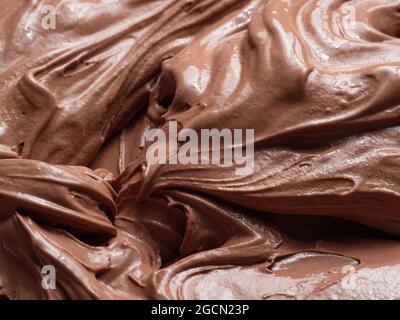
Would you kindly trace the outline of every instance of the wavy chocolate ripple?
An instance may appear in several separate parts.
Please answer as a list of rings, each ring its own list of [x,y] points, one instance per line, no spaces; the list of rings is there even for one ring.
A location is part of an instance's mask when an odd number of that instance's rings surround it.
[[[400,15],[400,4],[395,1],[328,1],[266,1],[256,10],[247,29],[232,30],[230,22],[223,23],[163,64],[163,68],[157,87],[153,90],[149,112],[153,117],[159,107],[159,100],[166,94],[173,96],[171,105],[159,117],[166,121],[177,120],[183,128],[254,128],[256,137],[255,174],[244,177],[235,176],[234,167],[186,166],[162,166],[152,179],[152,190],[181,187],[212,194],[248,207],[269,212],[331,215],[361,222],[394,234],[400,235],[398,208],[399,184],[396,163],[399,157],[397,136],[400,105],[400,60],[399,56],[400,42],[395,32],[388,32],[386,28],[397,28]]]
[[[400,4],[398,0],[117,0],[14,0],[0,14],[0,299],[399,299],[400,277],[400,186],[399,161],[400,81]],[[235,165],[152,165],[146,162],[145,134],[152,128],[166,129],[169,121],[178,121],[181,129],[255,129],[255,173],[238,177]],[[41,29],[43,5],[57,6],[57,30]],[[43,290],[41,268],[51,264],[57,269],[56,290]]]
[[[116,231],[110,220],[116,214],[116,206],[114,202],[115,194],[112,188],[91,170],[84,167],[52,166],[46,163],[30,160],[6,160],[0,160],[0,181],[1,185],[0,196],[0,215],[11,215],[17,212],[35,216],[40,219],[53,225],[61,225],[84,233],[93,234],[100,233],[111,236],[115,235]]]

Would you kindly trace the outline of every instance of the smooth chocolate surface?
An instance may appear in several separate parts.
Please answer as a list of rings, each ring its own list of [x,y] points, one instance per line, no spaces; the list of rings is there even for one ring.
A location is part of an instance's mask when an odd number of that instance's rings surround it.
[[[0,0],[0,298],[13,299],[400,299],[400,0],[69,0]],[[242,177],[235,174],[236,165],[150,164],[146,159],[145,135],[153,128],[165,129],[170,121],[177,121],[182,129],[255,129],[255,172]],[[41,268],[49,264],[57,269],[57,289],[43,290]],[[44,4],[56,7],[57,29],[48,31],[41,26]]]

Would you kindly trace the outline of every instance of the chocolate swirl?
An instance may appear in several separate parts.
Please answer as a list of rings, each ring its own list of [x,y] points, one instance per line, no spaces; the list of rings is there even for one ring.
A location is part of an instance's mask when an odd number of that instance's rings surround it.
[[[399,41],[394,31],[389,32],[388,27],[397,28],[392,19],[399,18],[399,4],[394,1],[358,1],[354,3],[341,1],[269,1],[258,6],[246,30],[228,28],[229,22],[223,23],[163,64],[163,69],[157,86],[153,91],[153,101],[150,105],[150,114],[154,115],[164,94],[173,95],[172,103],[161,117],[165,121],[176,120],[185,128],[255,128],[256,146],[255,174],[243,178],[236,176],[234,168],[223,166],[219,168],[190,166],[167,166],[159,169],[160,173],[152,181],[154,190],[181,187],[211,194],[254,209],[275,213],[324,214],[361,222],[397,235],[400,233],[398,215],[399,185],[396,162],[399,157],[396,126],[399,120],[400,94],[397,88],[400,84]],[[168,87],[174,92],[164,93]]]
[[[174,0],[92,1],[33,0],[12,2],[7,13],[0,12],[0,177],[0,299],[170,299],[239,298],[262,299],[368,299],[399,298],[400,234],[400,182],[398,173],[400,102],[400,7],[399,0]],[[237,165],[155,165],[147,162],[145,137],[151,128],[166,129],[170,121],[177,121],[182,129],[255,129],[255,172],[242,177],[235,174]],[[57,30],[41,29],[42,6],[53,5],[57,8]],[[56,290],[43,290],[41,268],[50,264],[58,270]]]

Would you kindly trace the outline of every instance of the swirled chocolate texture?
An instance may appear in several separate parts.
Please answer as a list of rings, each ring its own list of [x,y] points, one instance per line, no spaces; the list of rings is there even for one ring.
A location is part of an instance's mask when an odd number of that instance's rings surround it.
[[[0,20],[0,298],[11,299],[400,299],[400,4],[399,0],[168,0],[15,0],[1,3]],[[236,174],[237,164],[156,164],[147,162],[145,138],[151,128],[167,131],[170,122],[177,121],[180,129],[255,129],[254,171],[243,176]],[[42,267],[51,265],[56,269],[55,287],[43,286]],[[45,28],[46,8],[55,9],[55,28]]]

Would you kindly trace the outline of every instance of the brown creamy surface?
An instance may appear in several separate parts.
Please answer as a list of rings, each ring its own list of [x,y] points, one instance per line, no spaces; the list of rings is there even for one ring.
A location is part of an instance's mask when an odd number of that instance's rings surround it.
[[[0,0],[0,298],[18,299],[400,299],[400,0]],[[146,163],[144,137],[150,128],[165,128],[173,120],[188,129],[255,128],[255,172],[246,176],[235,175],[235,165],[151,165]],[[44,30],[41,26],[43,5],[57,6],[57,30]],[[41,268],[52,264],[57,270],[57,290],[43,290]]]

